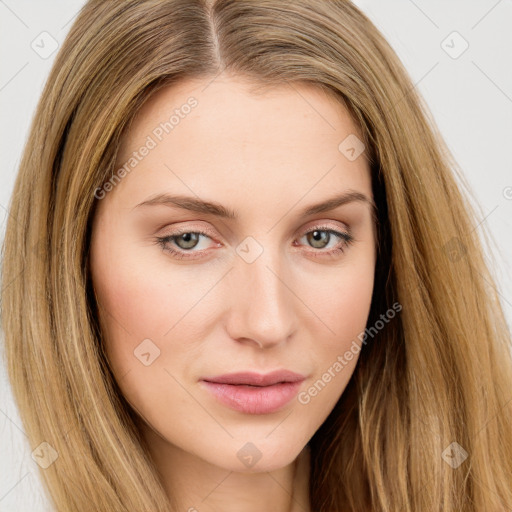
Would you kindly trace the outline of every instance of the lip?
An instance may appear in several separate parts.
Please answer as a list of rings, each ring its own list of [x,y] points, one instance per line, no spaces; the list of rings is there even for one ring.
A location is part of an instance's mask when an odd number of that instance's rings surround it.
[[[295,397],[305,377],[297,373],[286,370],[279,370],[265,374],[249,372],[242,372],[202,378],[200,381],[208,391],[212,393],[219,402],[235,410],[248,414],[267,414],[275,412],[281,409]]]

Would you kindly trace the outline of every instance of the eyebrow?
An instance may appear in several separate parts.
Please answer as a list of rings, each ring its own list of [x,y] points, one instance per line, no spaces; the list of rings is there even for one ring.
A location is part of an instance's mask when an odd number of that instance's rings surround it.
[[[222,218],[233,220],[237,220],[237,215],[235,211],[215,202],[202,200],[196,197],[181,195],[159,194],[138,204],[133,209],[141,207],[160,205],[175,207],[186,210],[216,216]],[[320,213],[327,212],[346,204],[354,202],[361,202],[366,204],[370,207],[372,215],[375,219],[377,211],[374,201],[364,194],[353,190],[348,190],[341,194],[332,197],[319,203],[309,206],[299,212],[299,216],[309,216]]]

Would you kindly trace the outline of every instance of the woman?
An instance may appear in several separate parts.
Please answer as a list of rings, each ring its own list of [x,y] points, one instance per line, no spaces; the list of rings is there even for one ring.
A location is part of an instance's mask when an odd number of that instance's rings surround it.
[[[15,188],[5,240],[4,281],[18,280],[2,290],[3,322],[11,383],[55,510],[140,511],[214,510],[333,511],[505,510],[512,507],[510,407],[512,376],[509,333],[477,239],[471,234],[476,221],[453,178],[454,165],[398,59],[370,21],[349,2],[245,0],[88,1],[62,47],[40,101]]]

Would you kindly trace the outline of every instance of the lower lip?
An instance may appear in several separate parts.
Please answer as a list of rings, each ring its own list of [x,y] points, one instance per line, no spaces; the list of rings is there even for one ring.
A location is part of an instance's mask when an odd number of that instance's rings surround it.
[[[223,384],[205,381],[201,381],[212,394],[222,403],[235,410],[249,414],[267,414],[275,412],[282,408],[296,396],[301,385],[302,381],[280,383],[268,386],[255,387],[257,386]]]

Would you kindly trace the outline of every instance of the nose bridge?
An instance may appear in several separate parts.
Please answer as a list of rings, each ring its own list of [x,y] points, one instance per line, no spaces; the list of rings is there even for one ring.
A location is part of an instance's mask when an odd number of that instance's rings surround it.
[[[232,276],[233,281],[229,328],[232,338],[250,340],[263,347],[276,345],[286,341],[295,328],[295,317],[293,295],[288,288],[289,274],[283,260],[283,256],[277,247],[272,248],[268,246],[264,247],[253,239],[241,243],[237,249]]]

